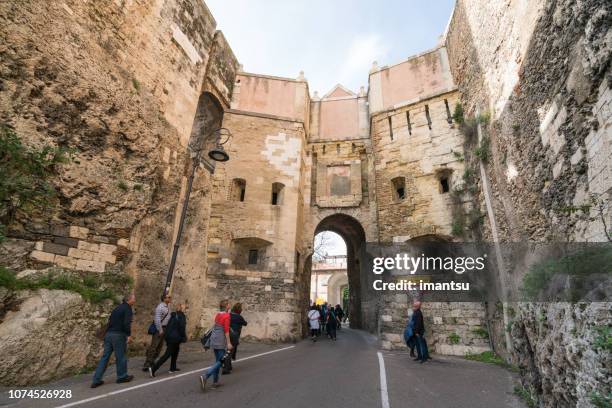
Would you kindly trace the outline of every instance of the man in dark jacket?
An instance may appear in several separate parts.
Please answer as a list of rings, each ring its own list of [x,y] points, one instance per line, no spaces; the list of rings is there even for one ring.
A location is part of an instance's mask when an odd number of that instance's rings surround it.
[[[416,338],[417,346],[417,358],[415,358],[415,361],[420,361],[420,363],[424,363],[429,357],[427,345],[426,341],[424,337],[425,329],[423,316],[420,308],[422,303],[419,301],[413,301],[413,320],[414,322],[413,333]]]
[[[186,342],[186,318],[185,313],[187,309],[186,304],[179,304],[179,310],[171,313],[170,319],[166,327],[165,333],[166,347],[165,353],[148,369],[151,377],[155,377],[155,372],[165,363],[168,358],[171,358],[170,373],[173,373],[180,370],[176,365],[181,343]]]
[[[127,343],[131,341],[132,306],[135,302],[135,295],[131,294],[123,299],[123,303],[116,307],[111,313],[104,338],[104,350],[103,355],[95,371],[91,388],[95,388],[105,383],[102,379],[113,351],[116,358],[117,383],[124,383],[129,382],[133,379],[133,375],[128,375],[127,370]]]

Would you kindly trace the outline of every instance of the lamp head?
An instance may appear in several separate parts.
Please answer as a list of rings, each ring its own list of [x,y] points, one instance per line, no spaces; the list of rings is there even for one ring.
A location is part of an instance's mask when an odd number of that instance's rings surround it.
[[[214,161],[221,162],[225,162],[229,160],[229,156],[225,151],[222,145],[217,145],[216,147],[208,152],[208,157]]]

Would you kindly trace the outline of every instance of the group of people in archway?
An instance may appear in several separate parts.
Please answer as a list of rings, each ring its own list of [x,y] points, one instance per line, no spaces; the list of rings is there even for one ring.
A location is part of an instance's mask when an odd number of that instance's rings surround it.
[[[343,310],[339,304],[334,307],[326,302],[320,305],[313,303],[308,312],[308,325],[310,330],[311,340],[316,343],[317,337],[321,336],[324,331],[327,334],[328,338],[334,341],[337,341],[337,330],[341,329],[342,322],[346,320],[346,316]]]

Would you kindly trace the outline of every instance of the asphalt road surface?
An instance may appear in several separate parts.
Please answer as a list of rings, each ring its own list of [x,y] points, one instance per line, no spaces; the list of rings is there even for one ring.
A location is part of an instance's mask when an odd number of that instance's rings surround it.
[[[6,388],[0,398],[0,406],[19,407],[64,407],[103,408],[170,407],[174,408],[195,407],[235,408],[242,407],[262,408],[279,407],[332,407],[337,408],[380,407],[384,408],[437,407],[469,408],[524,407],[513,394],[513,374],[497,366],[455,358],[434,356],[433,360],[421,365],[410,358],[407,352],[383,352],[377,349],[376,338],[359,330],[341,329],[335,343],[323,337],[315,343],[305,340],[296,344],[275,345],[241,344],[232,375],[221,376],[222,387],[202,393],[198,377],[203,368],[209,366],[213,359],[211,351],[204,353],[197,343],[186,344],[179,358],[180,373],[168,374],[168,363],[158,371],[158,375],[153,379],[138,369],[143,359],[130,359],[130,373],[135,375],[135,380],[127,384],[115,384],[115,366],[110,366],[106,373],[104,386],[90,390],[91,373],[36,387],[31,389],[71,389],[72,398],[60,400],[9,399]]]

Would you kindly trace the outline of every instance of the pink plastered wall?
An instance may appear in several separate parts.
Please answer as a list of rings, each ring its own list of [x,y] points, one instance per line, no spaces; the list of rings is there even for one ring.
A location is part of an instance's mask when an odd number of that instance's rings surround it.
[[[305,82],[288,79],[277,78],[262,76],[239,74],[236,79],[236,84],[232,107],[234,109],[251,112],[277,116],[294,119],[302,121],[306,120],[308,101],[307,87]]]
[[[321,101],[320,114],[320,126],[319,139],[336,140],[343,140],[357,137],[359,134],[359,120],[358,101],[356,97],[349,99],[345,99],[325,101]]]

